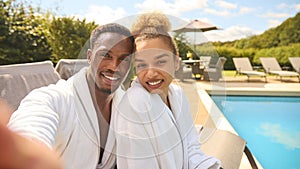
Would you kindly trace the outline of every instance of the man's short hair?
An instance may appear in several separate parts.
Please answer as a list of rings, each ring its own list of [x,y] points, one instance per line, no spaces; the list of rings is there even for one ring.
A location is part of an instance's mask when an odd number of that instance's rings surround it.
[[[95,43],[98,37],[103,33],[109,32],[113,33],[117,33],[125,36],[129,38],[134,45],[134,38],[129,29],[124,26],[121,25],[116,23],[110,23],[108,24],[107,24],[99,26],[92,31],[90,38],[90,48],[93,49]]]

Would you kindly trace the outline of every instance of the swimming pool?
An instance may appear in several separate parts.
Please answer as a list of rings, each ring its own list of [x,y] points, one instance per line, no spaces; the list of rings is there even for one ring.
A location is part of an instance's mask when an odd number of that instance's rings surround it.
[[[299,168],[300,164],[300,97],[274,97],[266,96],[268,97],[256,96],[211,96],[211,97],[240,136],[246,140],[249,148],[254,155],[265,169],[294,169]]]

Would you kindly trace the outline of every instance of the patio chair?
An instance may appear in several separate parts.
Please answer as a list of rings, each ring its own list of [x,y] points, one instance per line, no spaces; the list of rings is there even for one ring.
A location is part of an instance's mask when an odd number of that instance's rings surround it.
[[[289,60],[293,68],[296,72],[300,73],[300,57],[289,57]]]
[[[276,59],[277,58],[269,57],[261,57],[260,60],[264,69],[266,73],[273,74],[280,76],[280,80],[282,80],[282,77],[298,77],[300,83],[300,80],[299,73],[292,71],[283,71]]]
[[[201,65],[200,68],[204,69],[209,67],[210,62],[211,58],[211,56],[200,56]]]
[[[0,97],[4,99],[15,111],[19,105],[21,101],[28,93],[34,89],[51,84],[56,83],[60,78],[59,74],[55,70],[51,61],[42,61],[44,62],[39,62],[19,64],[6,65],[0,66]]]
[[[60,59],[55,67],[55,69],[59,74],[61,77],[61,78],[66,80],[70,77],[76,73],[81,69],[84,67],[90,66],[87,60],[88,59]]]
[[[182,81],[184,81],[184,79],[191,79],[192,77],[192,71],[191,67],[186,67],[188,66],[181,61],[183,60],[180,60],[179,66],[180,66],[178,70],[175,73],[175,78],[177,78],[181,80]]]
[[[247,76],[248,78],[248,83],[250,78],[252,76],[258,76],[263,77],[265,78],[265,82],[267,82],[267,78],[265,73],[263,72],[254,71],[249,59],[250,58],[243,57],[245,58],[233,58],[233,62],[235,66],[236,70],[236,75],[238,74],[242,74]]]
[[[203,76],[204,76],[204,80],[211,81],[219,81],[220,78],[222,78],[222,73],[224,65],[227,59],[224,57],[220,57],[217,62],[215,66],[213,67],[209,67],[204,69]]]

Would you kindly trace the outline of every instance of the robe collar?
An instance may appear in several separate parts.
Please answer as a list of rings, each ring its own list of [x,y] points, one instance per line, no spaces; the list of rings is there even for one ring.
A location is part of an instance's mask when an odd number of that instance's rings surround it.
[[[88,134],[88,139],[95,143],[99,148],[99,156],[100,154],[100,134],[97,115],[96,110],[94,106],[88,85],[86,75],[88,68],[82,68],[78,73],[78,74],[74,76],[74,82],[75,96],[76,94],[75,100],[75,104],[80,104],[78,108],[82,107],[83,112],[77,112],[78,117],[80,121],[82,129]],[[111,155],[115,155],[115,132],[112,127],[115,120],[115,116],[116,106],[120,103],[121,99],[125,92],[119,87],[115,92],[113,96],[111,115],[111,120],[104,153],[102,159],[101,166],[105,166],[109,160]]]

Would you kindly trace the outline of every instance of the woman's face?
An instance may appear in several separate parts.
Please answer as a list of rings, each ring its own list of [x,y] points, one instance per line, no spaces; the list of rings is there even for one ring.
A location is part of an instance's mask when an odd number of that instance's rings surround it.
[[[161,94],[163,93],[167,95],[168,93],[168,88],[173,79],[176,68],[178,64],[178,56],[174,57],[174,55],[171,51],[171,48],[160,38],[145,40],[136,42],[135,66],[137,76],[142,86],[146,89],[151,93]]]

